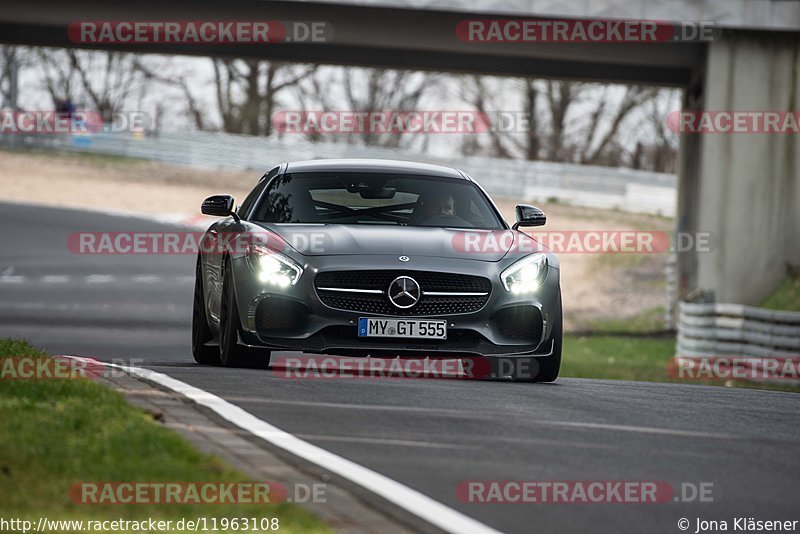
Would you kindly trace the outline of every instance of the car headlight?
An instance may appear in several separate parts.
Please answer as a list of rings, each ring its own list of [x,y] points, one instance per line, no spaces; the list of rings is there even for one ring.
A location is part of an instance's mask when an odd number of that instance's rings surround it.
[[[527,293],[532,292],[539,288],[543,282],[547,271],[547,260],[545,255],[541,254],[532,254],[516,262],[502,272],[500,276],[504,287],[508,291],[514,293]]]
[[[247,249],[247,258],[249,265],[260,281],[273,285],[281,287],[285,287],[296,284],[302,274],[303,270],[301,266],[286,256],[265,246],[250,244]]]

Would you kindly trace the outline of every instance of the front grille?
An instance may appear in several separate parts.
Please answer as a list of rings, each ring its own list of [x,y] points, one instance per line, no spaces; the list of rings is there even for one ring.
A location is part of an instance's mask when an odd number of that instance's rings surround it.
[[[383,270],[369,271],[336,271],[319,273],[315,279],[315,286],[320,299],[324,304],[335,309],[381,315],[418,316],[449,315],[471,313],[480,310],[488,301],[492,283],[488,279],[479,276],[421,271]],[[423,292],[486,293],[486,295],[470,295],[466,296],[452,295],[422,295],[416,305],[407,309],[401,309],[392,304],[386,293],[391,282],[399,276],[408,276],[417,281]],[[356,289],[365,290],[380,290],[381,294],[355,293],[322,290],[318,288]]]
[[[491,282],[486,278],[478,276],[424,271],[384,270],[354,270],[352,271],[332,271],[318,273],[315,279],[315,287],[330,287],[360,289],[378,289],[382,291],[386,291],[391,281],[400,276],[409,276],[415,279],[424,291],[475,292],[491,292]]]

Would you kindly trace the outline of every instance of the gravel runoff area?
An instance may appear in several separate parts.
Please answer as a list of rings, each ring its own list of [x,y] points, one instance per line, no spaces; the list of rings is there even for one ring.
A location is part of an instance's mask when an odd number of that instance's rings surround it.
[[[199,168],[104,156],[0,151],[0,188],[3,200],[66,207],[124,211],[160,215],[197,215],[203,199],[212,194],[229,193],[240,201],[260,177],[257,172]],[[666,304],[666,254],[612,254],[569,253],[560,255],[566,330],[582,330],[601,320],[632,318]],[[547,231],[595,230],[618,231],[635,230],[671,231],[674,222],[668,218],[547,203],[536,203],[548,215]],[[514,205],[520,200],[496,199],[507,220],[514,221]]]

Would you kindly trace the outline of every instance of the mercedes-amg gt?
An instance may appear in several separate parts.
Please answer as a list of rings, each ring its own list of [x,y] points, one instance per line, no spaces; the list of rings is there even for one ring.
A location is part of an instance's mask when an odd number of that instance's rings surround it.
[[[433,165],[383,160],[319,160],[280,164],[265,174],[238,208],[230,195],[215,195],[203,201],[203,214],[226,217],[208,227],[196,268],[192,341],[193,355],[198,363],[231,366],[248,365],[254,358],[267,365],[272,351],[291,351],[361,357],[480,358],[490,363],[488,376],[543,382],[555,381],[560,369],[562,341],[562,312],[558,256],[518,229],[545,224],[544,212],[527,204],[516,206],[516,223],[510,227],[486,192],[465,172]]]

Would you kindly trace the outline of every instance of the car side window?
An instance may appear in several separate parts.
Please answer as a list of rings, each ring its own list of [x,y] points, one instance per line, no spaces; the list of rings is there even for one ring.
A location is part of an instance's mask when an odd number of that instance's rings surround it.
[[[238,211],[239,216],[246,216],[254,204],[258,199],[269,181],[273,177],[279,172],[280,166],[277,166],[269,171],[266,175],[247,196],[241,205]]]

